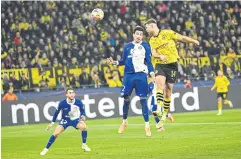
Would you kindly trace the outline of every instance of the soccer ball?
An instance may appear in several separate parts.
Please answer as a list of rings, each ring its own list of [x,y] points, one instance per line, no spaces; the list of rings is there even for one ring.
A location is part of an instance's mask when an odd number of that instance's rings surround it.
[[[99,21],[103,19],[104,17],[104,13],[101,9],[97,8],[93,10],[91,14],[93,20],[98,20]]]

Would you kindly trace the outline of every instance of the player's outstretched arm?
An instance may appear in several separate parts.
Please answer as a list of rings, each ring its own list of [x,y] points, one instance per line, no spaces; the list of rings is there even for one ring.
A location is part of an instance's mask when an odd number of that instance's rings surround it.
[[[175,39],[183,42],[192,43],[198,46],[200,45],[199,41],[196,40],[186,36],[176,33],[178,35],[176,36],[177,38]]]
[[[151,61],[151,49],[149,45],[147,47],[146,45],[146,50],[145,61],[147,65],[148,71],[150,74],[152,78],[152,82],[155,82],[155,77],[154,68]]]
[[[118,61],[115,61],[111,58],[113,57],[107,58],[107,64],[119,65],[122,66],[120,65],[125,65],[125,62],[127,58],[128,54],[127,47],[124,47],[122,58],[122,59]]]
[[[86,114],[84,105],[80,100],[80,116],[81,114],[80,119],[84,121],[86,120]]]
[[[58,106],[58,107],[55,112],[51,123],[47,126],[47,130],[48,130],[53,127],[54,124],[61,109],[61,107],[60,102]]]

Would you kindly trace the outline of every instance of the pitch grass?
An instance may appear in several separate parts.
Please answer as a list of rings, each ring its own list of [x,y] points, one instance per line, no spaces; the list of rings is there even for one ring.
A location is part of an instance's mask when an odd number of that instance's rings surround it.
[[[224,110],[223,116],[216,116],[216,111],[199,112],[191,113],[173,114],[175,118],[175,123],[167,123],[165,127],[167,131],[161,132],[157,132],[151,115],[152,131],[152,137],[145,137],[144,132],[144,126],[142,116],[134,117],[129,117],[129,124],[124,134],[116,134],[121,120],[120,118],[99,120],[91,120],[87,121],[88,127],[88,144],[93,152],[82,152],[81,147],[80,132],[72,128],[68,128],[62,135],[58,137],[46,156],[40,156],[39,153],[43,149],[53,130],[51,131],[45,131],[47,124],[27,125],[23,126],[7,127],[2,127],[2,159],[77,159],[161,159],[241,159],[241,109]]]

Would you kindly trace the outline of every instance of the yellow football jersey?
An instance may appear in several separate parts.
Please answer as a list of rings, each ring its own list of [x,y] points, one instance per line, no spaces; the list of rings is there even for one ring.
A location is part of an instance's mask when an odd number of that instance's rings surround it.
[[[151,37],[149,42],[152,49],[156,49],[158,54],[163,55],[165,55],[167,58],[167,62],[163,62],[160,58],[157,58],[153,57],[152,62],[155,64],[168,64],[172,63],[177,62],[177,61],[179,57],[178,52],[176,46],[175,40],[179,39],[178,38],[178,34],[175,32],[171,30],[160,30],[158,36],[153,36]]]
[[[214,84],[213,88],[217,88],[217,93],[224,93],[228,92],[228,87],[230,83],[226,76],[222,75],[223,76],[217,76],[215,80],[215,84]]]

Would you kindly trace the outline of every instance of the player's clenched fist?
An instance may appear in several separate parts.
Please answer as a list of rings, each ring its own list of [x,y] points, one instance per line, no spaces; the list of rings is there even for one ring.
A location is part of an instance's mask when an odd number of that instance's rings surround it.
[[[195,40],[193,40],[193,43],[198,46],[200,45],[199,41]]]

